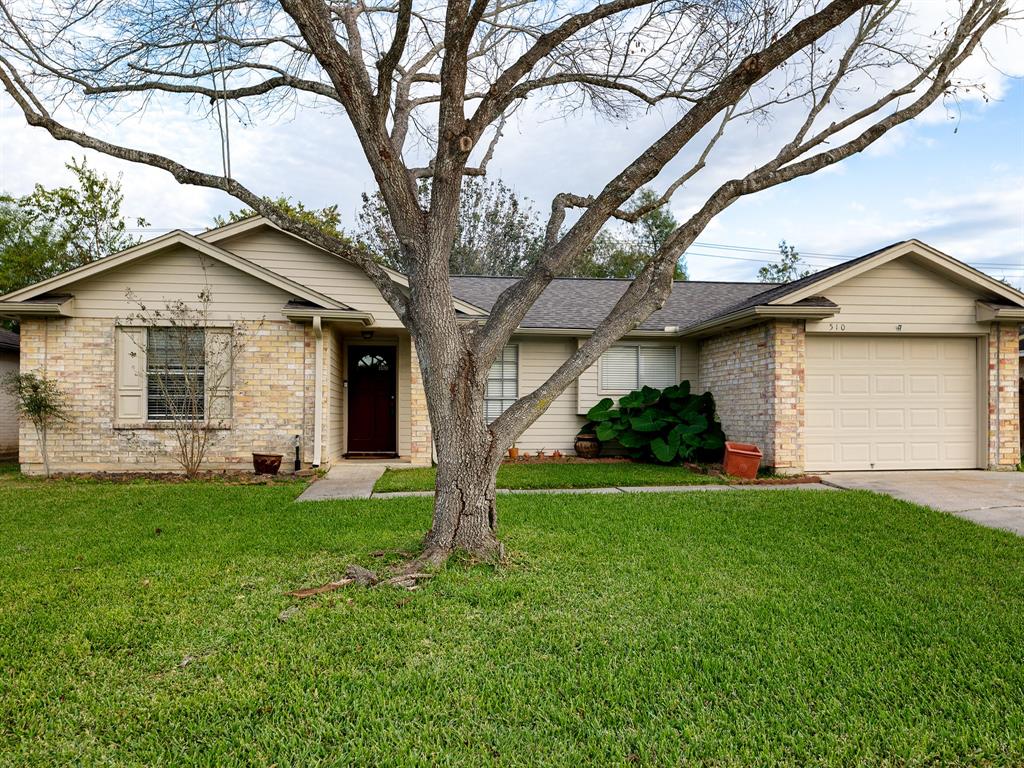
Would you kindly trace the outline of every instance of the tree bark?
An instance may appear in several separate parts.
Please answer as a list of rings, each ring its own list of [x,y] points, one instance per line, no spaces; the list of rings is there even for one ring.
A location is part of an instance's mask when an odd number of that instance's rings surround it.
[[[467,433],[465,442],[451,441],[437,449],[438,464],[432,525],[424,541],[424,558],[433,563],[441,562],[454,552],[464,552],[475,558],[488,562],[499,562],[503,556],[503,546],[497,537],[496,473],[501,457],[494,455],[493,444],[490,439],[481,440],[477,430],[468,425],[457,431]]]

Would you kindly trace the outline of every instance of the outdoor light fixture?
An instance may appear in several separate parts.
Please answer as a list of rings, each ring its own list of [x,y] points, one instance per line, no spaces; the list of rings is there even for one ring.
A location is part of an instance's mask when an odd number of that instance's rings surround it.
[[[362,338],[366,340],[372,339],[374,332],[371,330],[363,330],[361,333]]]

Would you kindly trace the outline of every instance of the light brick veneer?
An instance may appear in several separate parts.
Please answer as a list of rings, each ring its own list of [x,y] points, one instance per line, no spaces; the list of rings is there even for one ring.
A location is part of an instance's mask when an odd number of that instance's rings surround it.
[[[432,434],[427,405],[415,343],[410,340],[410,430],[411,434],[410,451],[410,458],[412,463],[418,465],[430,465],[432,461]]]
[[[730,440],[756,444],[763,453],[763,464],[784,471],[800,471],[803,467],[805,336],[802,322],[774,322],[730,332],[702,341],[699,350],[699,388],[713,392],[724,431]]]
[[[1021,459],[1019,393],[1019,352],[1018,343],[1019,333],[1017,324],[993,324],[988,340],[988,375],[989,395],[988,418],[988,466],[993,469],[1012,469],[1017,467]]]
[[[150,427],[114,428],[114,323],[113,319],[70,318],[25,320],[21,327],[21,371],[41,371],[57,379],[69,398],[72,422],[54,427],[48,442],[53,471],[143,471],[179,469],[174,459],[174,430]],[[245,350],[236,361],[234,373],[231,428],[215,432],[209,447],[207,465],[211,468],[249,468],[253,451],[284,453],[286,466],[293,455],[292,437],[303,432],[308,435],[303,459],[308,462],[312,429],[312,349],[310,328],[283,321],[269,321],[248,329]],[[37,473],[43,470],[35,430],[22,419],[20,434],[20,461],[24,472]],[[303,429],[309,411],[310,430]]]

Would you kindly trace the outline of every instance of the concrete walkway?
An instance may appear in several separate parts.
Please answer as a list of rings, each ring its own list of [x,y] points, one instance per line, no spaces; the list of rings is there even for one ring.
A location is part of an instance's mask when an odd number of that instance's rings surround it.
[[[828,485],[817,483],[802,483],[798,484],[758,485],[732,485],[720,484],[698,485],[622,487],[521,489],[497,489],[498,495],[565,494],[601,494],[646,493],[680,493],[702,491],[778,490],[835,490]],[[372,498],[377,499],[412,497],[433,497],[434,491],[407,491],[403,492],[373,493]]]
[[[344,499],[363,499],[370,498],[374,486],[386,469],[386,463],[353,463],[336,464],[327,472],[326,476],[310,484],[297,499],[297,501],[314,501]]]
[[[823,476],[823,481],[838,488],[874,491],[950,513],[985,526],[1003,529],[1024,537],[1024,472],[997,472],[977,470],[956,470],[952,471],[889,471],[836,473]]]

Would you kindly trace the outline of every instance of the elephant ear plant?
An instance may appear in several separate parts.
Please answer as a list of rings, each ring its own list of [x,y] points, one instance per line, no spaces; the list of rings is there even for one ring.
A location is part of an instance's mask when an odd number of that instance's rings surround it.
[[[618,442],[634,459],[651,460],[666,464],[694,460],[718,460],[726,438],[715,413],[714,398],[708,391],[701,395],[691,394],[689,381],[660,390],[646,386],[621,398],[616,409],[611,398],[604,398],[588,411],[589,426],[601,442]]]

